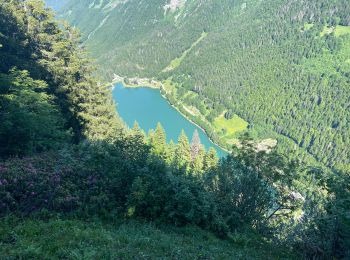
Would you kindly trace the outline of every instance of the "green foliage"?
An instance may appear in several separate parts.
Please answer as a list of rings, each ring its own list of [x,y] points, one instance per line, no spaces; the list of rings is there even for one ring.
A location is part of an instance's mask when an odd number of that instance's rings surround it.
[[[1,164],[0,171],[0,214],[3,215],[11,212],[26,215],[43,209],[63,213],[79,212],[80,215],[98,215],[111,217],[110,212],[122,213],[126,202],[126,198],[130,191],[134,178],[141,174],[148,160],[145,156],[148,152],[148,147],[136,137],[129,137],[110,145],[101,143],[93,145],[83,144],[79,146],[66,148],[58,153],[51,152],[27,158],[9,160]]]
[[[177,144],[166,143],[166,135],[160,123],[147,137],[135,123],[133,130],[123,129],[115,113],[109,87],[99,84],[92,75],[94,71],[80,46],[77,31],[64,24],[57,24],[42,2],[11,0],[0,4],[0,215],[4,217],[0,225],[0,255],[15,257],[46,258],[56,256],[59,258],[141,258],[163,257],[166,252],[168,258],[276,258],[276,247],[300,250],[305,258],[349,258],[349,174],[345,159],[338,171],[303,167],[272,150],[264,150],[246,136],[239,142],[240,148],[219,162],[214,149],[205,152],[195,131],[191,144],[183,131]],[[338,149],[322,145],[324,141],[312,123],[323,108],[325,115],[331,115],[325,104],[332,95],[332,90],[305,99],[302,105],[293,103],[293,120],[310,123],[300,131],[298,127],[285,129],[289,117],[277,106],[283,99],[276,82],[283,83],[288,101],[294,100],[289,88],[299,83],[308,90],[297,89],[302,94],[321,87],[334,86],[337,92],[346,82],[347,65],[326,71],[318,82],[318,67],[323,56],[344,60],[348,50],[342,48],[348,45],[346,34],[337,38],[331,33],[320,38],[319,33],[324,28],[315,22],[325,16],[326,11],[318,11],[319,4],[326,9],[331,7],[322,0],[321,3],[311,1],[307,7],[314,12],[290,17],[293,26],[286,29],[281,21],[297,11],[304,1],[294,2],[278,10],[275,23],[270,23],[267,31],[259,23],[281,6],[272,4],[272,0],[250,7],[254,0],[240,6],[240,2],[224,1],[214,6],[213,2],[189,2],[176,13],[166,12],[166,20],[161,8],[153,10],[156,0],[150,1],[147,10],[134,8],[138,1],[92,3],[88,16],[82,16],[82,22],[102,6],[106,12],[120,12],[120,8],[125,5],[148,16],[139,19],[137,15],[130,23],[135,24],[121,30],[136,31],[128,35],[121,35],[120,41],[126,44],[139,32],[139,40],[149,36],[143,32],[155,27],[158,29],[157,17],[166,35],[176,36],[177,29],[190,28],[180,38],[186,39],[154,66],[164,69],[166,60],[177,52],[184,53],[197,38],[192,30],[209,34],[189,50],[173,72],[178,83],[173,91],[186,98],[190,83],[184,85],[187,90],[181,90],[183,76],[196,84],[193,93],[205,98],[205,104],[211,108],[209,114],[204,115],[212,121],[224,112],[226,120],[249,104],[250,111],[242,112],[259,135],[265,129],[276,131],[293,139],[293,133],[304,137],[294,140],[301,147],[309,143],[307,151],[325,161],[330,155],[318,153],[324,151],[337,153]],[[108,223],[118,222],[121,218],[135,218],[179,226],[193,225],[209,230],[227,240],[220,242],[208,233],[195,229],[189,232],[202,242],[201,234],[209,234],[206,241],[199,244],[196,241],[184,246],[184,237],[170,232],[170,238],[157,230],[126,224],[125,230],[115,230],[108,224],[107,229],[96,224],[105,220]],[[253,88],[243,88],[243,86],[254,86],[244,73],[250,70],[252,78],[262,77],[260,87],[254,88],[255,98],[269,80],[274,103],[268,102],[263,106],[249,96]],[[209,73],[218,66],[224,70],[221,61],[230,64],[236,78],[222,77],[222,92],[213,91],[214,75]],[[319,122],[320,129],[326,129],[324,122],[331,123],[335,138],[341,138],[344,124],[342,120],[327,116]],[[327,17],[323,24],[347,26],[349,14],[335,11],[336,17]],[[251,21],[258,26],[239,28],[237,22],[250,17],[255,8],[264,7]],[[296,53],[280,46],[296,46],[295,41],[302,45],[310,41],[312,51],[296,49]],[[228,36],[235,51],[228,55],[220,43]],[[202,50],[197,48],[211,49],[215,42],[220,49],[214,58],[211,52],[199,55]],[[265,117],[259,128],[253,123],[273,108],[276,115]],[[228,82],[246,91],[234,91],[234,97],[227,87]],[[257,63],[253,65],[245,64],[240,57],[253,57]],[[315,114],[304,119],[302,110],[314,108]],[[237,31],[225,30],[220,26],[237,25]],[[266,42],[255,41],[256,29]],[[274,64],[277,81],[268,73]],[[244,28],[246,40],[236,42]],[[347,151],[334,155],[334,158],[346,158]],[[277,56],[265,61],[266,55],[273,51]],[[301,58],[306,56],[308,62],[316,66],[305,66]],[[245,96],[246,104],[231,102]],[[167,41],[154,43],[154,47],[167,46]],[[73,145],[69,137],[70,128],[77,144]],[[205,66],[191,66],[208,58]],[[290,71],[297,73],[295,81],[290,81]],[[50,221],[30,220],[33,215]],[[236,61],[243,65],[244,72],[234,65]],[[63,220],[49,220],[58,214]],[[244,251],[237,251],[227,239]],[[343,7],[344,2],[340,0],[333,3]],[[156,25],[142,22],[150,18]],[[92,224],[78,219],[94,219]],[[294,36],[293,28],[303,35]],[[306,128],[315,138],[305,135]],[[193,11],[188,22],[186,12]],[[255,66],[264,66],[258,74]],[[166,48],[159,48],[159,58]],[[334,141],[340,148],[343,140]],[[113,19],[124,19],[124,13]],[[130,61],[141,56],[130,55]],[[196,61],[190,59],[194,54],[199,58]],[[299,150],[289,157],[297,157]],[[276,32],[272,38],[263,38]],[[124,71],[131,70],[127,63]],[[67,221],[74,216],[79,220]],[[169,23],[175,25],[168,31]],[[211,36],[221,28],[216,37]],[[159,70],[151,65],[149,70]],[[17,215],[21,220],[8,216]],[[203,14],[211,14],[202,20]]]
[[[51,149],[56,149],[63,146],[68,140],[69,135],[65,132],[64,127],[65,122],[53,100],[53,96],[47,94],[47,86],[45,82],[31,79],[27,71],[20,71],[13,69],[7,74],[0,74],[0,106],[1,110],[0,115],[0,157],[19,155],[26,155],[44,151]]]
[[[152,132],[149,138],[150,140],[149,142],[152,148],[151,151],[154,155],[155,156],[164,159],[166,158],[166,135],[165,131],[161,125],[162,124],[158,123],[154,132]]]
[[[16,67],[20,70],[26,70],[34,80],[44,80],[48,86],[45,91],[59,108],[64,118],[66,129],[72,129],[75,141],[87,138],[91,140],[98,140],[115,137],[118,133],[119,122],[115,112],[115,108],[111,98],[110,88],[99,83],[92,75],[93,69],[90,60],[86,58],[84,50],[79,45],[79,33],[64,23],[60,24],[54,20],[53,12],[46,10],[43,1],[28,1],[11,0],[1,4],[0,9],[0,39],[2,46],[0,50],[0,73],[7,74],[11,68]]]
[[[140,223],[135,221],[120,221],[110,224],[105,224],[91,221],[73,220],[62,220],[53,218],[48,220],[40,220],[32,219],[22,220],[10,217],[0,220],[0,255],[4,258],[17,258],[46,259],[50,258],[79,259],[204,259],[230,259],[251,258],[255,259],[268,258],[292,259],[296,257],[292,254],[285,253],[281,250],[272,250],[272,246],[266,243],[261,243],[252,236],[240,236],[246,241],[250,241],[245,246],[240,243],[221,240],[209,233],[194,227],[176,228],[169,226],[157,226],[153,224]]]
[[[194,47],[195,49],[196,45],[200,43],[207,35],[207,33],[203,32],[199,38],[192,44],[190,48],[183,52],[183,54],[179,57],[171,61],[170,65],[166,67],[163,71],[163,72],[167,72],[175,69],[180,66],[182,61],[186,58],[187,55]]]
[[[331,255],[339,259],[347,259],[350,255],[349,247],[350,243],[350,217],[348,213],[350,206],[349,172],[337,172],[325,179],[323,184],[327,190],[327,196],[322,198],[313,198],[315,205],[307,205],[310,207],[306,209],[307,214],[303,218],[303,225],[298,227],[296,230],[300,239],[296,245],[305,253],[305,257],[323,257]]]
[[[348,242],[347,228],[348,188],[343,175],[328,184],[335,196],[325,197],[327,176],[318,176],[318,183],[308,177],[312,174],[300,176],[301,170],[293,163],[289,163],[273,152],[256,152],[251,140],[242,140],[243,147],[234,154],[217,164],[208,165],[217,160],[210,150],[206,155],[204,173],[199,175],[191,168],[186,172],[163,159],[155,157],[142,134],[130,134],[113,143],[86,144],[62,150],[58,153],[53,152],[22,159],[10,159],[0,165],[0,211],[1,215],[16,214],[23,216],[37,214],[58,213],[62,216],[94,217],[111,220],[125,216],[129,218],[138,218],[180,226],[191,224],[210,230],[223,237],[231,237],[238,242],[245,232],[256,232],[269,238],[281,246],[290,245],[303,250],[305,255],[314,256],[319,253],[313,251],[313,244],[318,243],[323,256],[338,255],[348,255],[345,249]],[[332,235],[333,241],[340,241],[334,248],[328,249],[329,243],[322,242],[324,233],[320,229]],[[168,144],[167,148],[177,149]]]
[[[212,191],[216,199],[216,203],[219,210],[225,218],[227,225],[232,231],[240,227],[248,224],[252,226],[260,226],[265,222],[267,213],[272,207],[272,193],[268,185],[264,185],[264,180],[256,172],[251,170],[248,168],[241,168],[242,166],[237,161],[232,158],[228,158],[215,174],[207,176],[207,181],[208,189]]]
[[[241,157],[230,158],[211,168],[209,174],[200,175],[188,166],[187,171],[183,171],[183,165],[167,165],[161,158],[157,159],[147,145],[139,137],[132,135],[111,144],[82,145],[63,150],[59,153],[41,154],[31,158],[8,160],[0,165],[0,213],[4,215],[14,213],[24,216],[45,210],[66,215],[95,216],[112,219],[118,216],[138,217],[154,221],[182,225],[193,224],[212,231],[223,236],[243,227],[254,228],[259,227],[271,218],[267,213],[276,202],[287,204],[284,193],[280,192],[288,182],[279,171],[270,171],[276,167],[284,166],[278,161],[271,162],[263,168],[255,169],[252,159],[254,152],[247,152]],[[248,157],[249,166],[238,159]],[[180,139],[187,140],[183,133]],[[279,179],[275,176],[279,172]],[[286,218],[287,214],[280,217]]]
[[[291,2],[287,0],[279,1],[274,0],[260,1],[256,0],[242,1],[222,0],[219,5],[216,0],[202,1],[198,0],[188,1],[182,7],[170,12],[164,12],[165,1],[155,0],[144,3],[134,0],[119,3],[114,9],[105,7],[112,1],[104,1],[101,6],[89,7],[89,3],[82,1],[70,1],[61,15],[81,28],[85,36],[85,43],[101,66],[101,72],[109,79],[115,74],[131,77],[136,76],[172,80],[177,89],[178,95],[167,95],[170,102],[182,110],[182,104],[191,103],[202,116],[189,118],[204,128],[215,141],[219,141],[218,135],[223,127],[218,127],[215,135],[207,122],[212,122],[225,111],[230,111],[239,116],[249,123],[249,130],[259,138],[276,138],[279,142],[278,151],[287,154],[293,152],[294,158],[302,158],[309,164],[316,164],[315,160],[326,166],[334,167],[349,163],[350,154],[348,133],[350,116],[348,107],[349,85],[349,44],[350,6],[347,0],[300,0]],[[196,42],[204,31],[206,36],[200,42]],[[162,72],[170,64],[171,70]],[[184,90],[191,95],[180,95]],[[327,32],[321,37],[325,27]],[[196,98],[191,98],[192,94],[197,94]],[[228,140],[232,139],[222,133]]]
[[[215,206],[211,197],[202,187],[201,183],[191,176],[182,175],[180,176],[165,171],[165,169],[158,168],[135,179],[128,201],[128,206],[132,213],[130,216],[134,216],[146,218],[155,221],[160,221],[177,225],[185,225],[189,223],[200,226],[204,228],[209,228],[215,221]]]
[[[209,150],[204,157],[203,165],[206,172],[207,171],[212,170],[218,163],[218,157],[217,157],[215,149],[211,148]]]
[[[178,142],[176,146],[175,155],[174,159],[176,168],[186,173],[189,169],[189,165],[191,160],[190,145],[188,139],[188,138],[183,130],[182,131],[179,137]]]

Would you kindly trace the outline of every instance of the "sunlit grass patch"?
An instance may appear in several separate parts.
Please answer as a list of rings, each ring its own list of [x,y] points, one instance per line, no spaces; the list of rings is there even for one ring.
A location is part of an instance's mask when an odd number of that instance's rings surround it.
[[[248,123],[237,115],[234,115],[231,119],[227,120],[224,116],[223,114],[215,119],[214,124],[215,131],[222,137],[224,138],[231,143],[232,143],[233,138],[234,140],[235,138],[236,133],[241,132],[247,129],[248,125]]]
[[[324,28],[322,32],[320,34],[321,37],[326,36],[324,35],[330,34],[334,32],[335,36],[338,37],[348,34],[350,34],[350,26],[346,26],[338,25],[335,27],[324,26]]]
[[[320,34],[321,37],[323,37],[328,34],[332,34],[330,33],[334,32],[335,27],[334,29],[334,27],[324,26],[323,30]]]
[[[335,33],[336,37],[339,37],[343,35],[350,34],[350,26],[344,26],[338,25],[335,29]]]
[[[314,25],[313,23],[307,23],[305,24],[304,25],[304,26],[302,30],[303,31],[307,31],[311,29]]]
[[[193,43],[192,44],[190,48],[184,51],[182,55],[180,57],[176,58],[173,60],[171,62],[163,71],[164,72],[170,71],[175,69],[175,68],[179,67],[182,62],[191,50],[203,40],[208,34],[209,33],[203,32],[202,32],[201,36]]]

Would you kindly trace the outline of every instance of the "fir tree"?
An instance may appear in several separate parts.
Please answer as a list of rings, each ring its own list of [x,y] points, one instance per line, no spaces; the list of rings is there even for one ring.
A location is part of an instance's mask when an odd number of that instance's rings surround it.
[[[55,148],[61,147],[64,143],[69,141],[68,131],[64,131],[64,119],[60,113],[58,108],[53,101],[53,97],[45,93],[47,85],[44,81],[34,80],[30,77],[28,71],[20,71],[13,69],[7,75],[0,73],[0,156],[4,157],[16,155],[26,155],[44,151]]]
[[[66,127],[72,129],[76,142],[85,139],[96,141],[108,139],[116,139],[121,133],[121,123],[116,113],[115,106],[112,99],[110,86],[102,84],[92,75],[94,70],[92,64],[81,45],[78,31],[72,28],[66,23],[58,24],[54,19],[54,14],[46,9],[43,1],[27,0],[29,1],[11,0],[0,4],[0,39],[3,46],[0,50],[0,57],[1,61],[0,68],[0,72],[7,73],[12,67],[16,67],[20,70],[29,70],[33,79],[44,79],[48,86],[46,92],[55,96],[54,100],[61,111],[66,120]]]
[[[145,133],[140,127],[137,121],[135,121],[132,129],[131,130],[131,135],[138,136],[145,144],[146,142],[146,137]]]
[[[203,173],[204,168],[204,164],[205,150],[203,146],[200,146],[200,148],[197,155],[194,159],[192,159],[191,165],[191,169],[194,174],[199,174]]]
[[[169,140],[171,141],[167,144],[167,148],[166,150],[167,152],[166,161],[168,165],[172,165],[174,163],[174,159],[176,151],[176,145],[173,140]]]
[[[217,165],[219,160],[217,156],[217,154],[214,148],[211,147],[205,155],[204,158],[204,166],[203,164],[204,170],[208,170],[213,168]]]
[[[160,123],[158,123],[156,129],[152,135],[150,137],[151,153],[154,155],[159,157],[163,159],[166,157],[166,135],[165,131]]]
[[[176,147],[175,156],[175,160],[174,158],[176,168],[184,170],[186,172],[188,171],[190,162],[191,162],[191,156],[190,145],[187,137],[184,131],[185,130],[182,130],[178,140],[178,143]]]

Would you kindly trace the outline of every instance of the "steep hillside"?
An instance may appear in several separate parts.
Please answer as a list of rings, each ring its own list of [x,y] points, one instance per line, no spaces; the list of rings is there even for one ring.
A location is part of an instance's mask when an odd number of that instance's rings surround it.
[[[349,163],[350,154],[349,143],[350,104],[348,99],[350,80],[350,3],[345,0],[330,1],[326,0],[263,1],[255,0],[194,1],[143,0],[107,1],[79,1],[69,2],[60,14],[83,31],[85,43],[101,65],[101,72],[107,79],[111,79],[114,73],[130,77],[134,76],[153,77],[163,80],[168,78],[178,90],[175,98],[200,111],[209,123],[213,124],[224,112],[229,120],[232,115],[237,114],[250,123],[250,131],[260,137],[273,137],[279,140],[279,149],[285,152],[295,151],[298,157],[313,158],[329,166],[341,167]]]
[[[165,226],[158,227],[154,224],[144,223],[139,223],[135,221],[122,222],[111,224],[103,224],[85,221],[52,219],[48,221],[32,220],[21,221],[17,219],[9,218],[1,221],[0,228],[0,253],[4,258],[47,259],[153,259],[258,259],[266,257],[277,259],[296,259],[298,255],[275,250],[267,243],[256,243],[254,236],[241,236],[233,237],[230,241],[218,239],[210,233],[194,227],[180,228]],[[33,233],[37,235],[33,239]]]
[[[78,36],[79,32],[65,23],[56,21],[54,13],[40,0],[0,0],[0,114],[0,258],[48,259],[145,258],[195,259],[231,258],[285,258],[296,254],[305,259],[349,259],[350,238],[349,225],[350,171],[332,171],[328,168],[315,168],[290,159],[273,150],[265,151],[247,135],[241,136],[239,149],[235,149],[226,158],[218,159],[213,148],[206,152],[197,133],[190,142],[183,131],[176,143],[167,141],[166,133],[160,124],[146,135],[136,124],[132,129],[125,128],[116,113],[110,86],[100,84],[93,67]],[[164,89],[169,99],[199,107],[202,115],[218,129],[237,123],[244,129],[247,125],[235,115],[233,110],[214,116],[225,108],[222,102],[229,92],[212,91],[212,98],[209,86],[194,85],[183,77],[176,76],[189,64],[188,58],[204,46],[211,37],[213,28],[201,31],[178,57],[163,68],[158,77],[174,76],[164,82]],[[324,37],[331,32],[345,42],[348,27],[338,25],[324,29],[319,37]],[[170,14],[187,7],[185,2],[172,1],[163,11]],[[106,6],[99,2],[106,9],[116,10],[130,2]],[[314,56],[308,62],[327,67],[334,63],[324,64]],[[326,54],[334,57],[346,49],[341,48]],[[196,7],[198,11],[212,5],[204,3]],[[315,25],[305,23],[303,30],[311,30]],[[317,72],[317,66],[299,64]],[[221,132],[226,136],[236,135],[233,131]],[[316,100],[320,106],[325,104],[323,97]],[[211,100],[217,92],[223,99]],[[334,130],[342,127],[334,122]],[[341,75],[343,67],[335,71]],[[198,72],[192,71],[193,79]],[[204,101],[212,105],[203,106]]]

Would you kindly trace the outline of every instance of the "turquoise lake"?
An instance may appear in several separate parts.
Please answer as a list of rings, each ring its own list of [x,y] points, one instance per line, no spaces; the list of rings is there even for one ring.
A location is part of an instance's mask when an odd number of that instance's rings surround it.
[[[117,83],[113,91],[113,97],[117,105],[117,109],[119,114],[130,128],[132,128],[136,120],[140,126],[147,134],[150,129],[154,129],[159,121],[166,132],[168,143],[171,139],[176,143],[182,129],[184,130],[190,141],[196,128],[197,129],[202,143],[207,150],[210,146],[216,149],[219,158],[228,154],[219,147],[212,143],[204,131],[189,121],[167,102],[167,100],[162,97],[159,90],[148,88],[125,88],[122,83]]]

